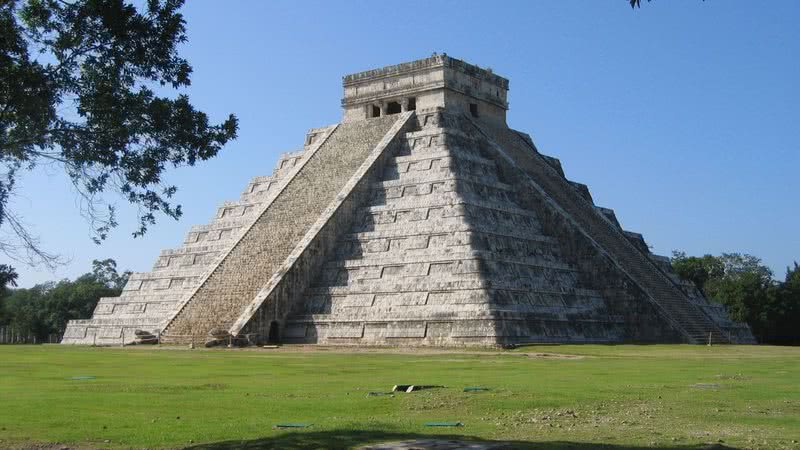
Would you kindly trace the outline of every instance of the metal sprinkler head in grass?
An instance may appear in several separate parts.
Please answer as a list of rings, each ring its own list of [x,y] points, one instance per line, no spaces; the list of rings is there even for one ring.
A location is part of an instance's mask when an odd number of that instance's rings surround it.
[[[463,427],[465,423],[458,421],[435,421],[433,422],[426,422],[423,426],[430,427]]]

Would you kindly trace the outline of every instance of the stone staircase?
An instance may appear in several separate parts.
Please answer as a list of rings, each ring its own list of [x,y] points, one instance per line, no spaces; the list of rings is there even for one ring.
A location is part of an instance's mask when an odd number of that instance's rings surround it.
[[[394,125],[399,116],[389,116],[365,122],[341,124],[323,141],[311,153],[283,189],[243,233],[235,245],[221,259],[179,309],[162,333],[163,342],[202,342],[213,329],[228,330],[267,283],[281,267],[312,226],[337,197],[342,188],[369,153]]]
[[[68,324],[62,343],[69,344],[120,345],[133,342],[136,330],[144,330],[157,335],[174,315],[183,300],[196,289],[203,276],[212,269],[215,260],[230,249],[243,228],[253,221],[254,214],[262,204],[269,203],[279,189],[288,173],[304,159],[307,151],[315,141],[322,139],[332,127],[311,128],[306,135],[304,150],[282,153],[271,175],[253,177],[245,188],[238,201],[226,201],[218,208],[209,223],[191,227],[180,247],[161,250],[150,272],[132,273],[120,296],[100,298],[91,319],[71,320]]]
[[[472,122],[476,127],[496,143],[541,189],[556,205],[644,291],[663,313],[666,318],[681,332],[690,343],[702,343],[710,341],[717,343],[728,343],[729,339],[705,313],[689,301],[687,297],[662,270],[628,240],[619,228],[603,216],[587,201],[585,197],[524,138],[513,130],[503,127],[496,127]]]
[[[335,252],[319,270],[319,274],[287,319],[281,338],[283,342],[347,345],[502,345],[514,342],[595,342],[618,341],[624,339],[621,319],[612,316],[599,292],[579,286],[577,268],[562,262],[558,240],[543,234],[536,211],[525,209],[515,202],[515,189],[500,178],[494,155],[483,152],[489,141],[465,123],[471,134],[465,134],[458,115],[426,110],[417,111],[418,122],[428,124],[397,137],[401,144],[387,161],[382,176],[371,184],[371,196],[358,210],[354,226],[338,238]]]

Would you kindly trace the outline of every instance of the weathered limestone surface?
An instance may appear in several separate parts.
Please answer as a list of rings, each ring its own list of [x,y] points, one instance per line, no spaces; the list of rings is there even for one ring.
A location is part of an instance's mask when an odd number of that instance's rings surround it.
[[[227,202],[217,212],[209,224],[192,226],[180,248],[163,250],[155,263],[151,272],[132,274],[120,297],[101,299],[94,311],[92,319],[70,321],[62,342],[72,344],[117,345],[133,341],[135,330],[145,330],[155,333],[159,333],[177,310],[182,300],[198,286],[200,280],[214,265],[216,259],[230,249],[242,228],[253,220],[254,209],[270,201],[291,169],[303,162],[306,150],[282,154],[272,175],[254,177],[248,184],[239,200],[250,207],[235,211],[234,202]],[[329,129],[310,129],[305,139],[307,146],[323,137]]]
[[[600,292],[578,286],[577,268],[563,262],[557,239],[544,235],[535,211],[526,210],[517,203],[515,190],[501,179],[494,160],[487,158],[488,142],[477,134],[468,135],[469,120],[439,111],[419,111],[420,130],[406,134],[403,143],[385,169],[383,180],[374,184],[370,202],[361,209],[357,225],[340,239],[338,254],[327,263],[315,284],[306,293],[304,302],[287,321],[283,338],[289,342],[437,345],[492,345],[528,341],[618,341],[626,338],[622,317],[611,316]],[[520,319],[526,327],[521,328],[513,319]]]
[[[271,176],[253,178],[237,201],[223,203],[210,223],[192,227],[181,248],[163,251],[151,272],[132,276],[121,297],[100,301],[91,320],[71,321],[63,342],[109,344],[133,340],[136,328],[158,334],[167,342],[203,342],[211,331],[256,341],[367,345],[509,345],[530,342],[707,342],[755,343],[748,326],[730,320],[722,306],[708,301],[697,288],[673,274],[668,258],[652,254],[641,234],[624,230],[612,209],[595,205],[588,186],[566,178],[559,159],[539,153],[529,136],[506,126],[508,80],[491,72],[441,54],[430,58],[345,76],[342,124],[309,131],[303,151],[285,154]]]
[[[610,342],[633,341],[670,342],[688,341],[689,337],[630,277],[557,206],[552,205],[552,199],[527,185],[526,173],[515,160],[498,158],[496,142],[476,129],[469,118],[440,111],[418,111],[419,130],[404,134],[403,145],[387,165],[382,180],[374,185],[370,201],[361,208],[356,226],[340,238],[336,255],[327,261],[320,275],[288,319],[282,337],[286,342],[399,345],[491,345],[527,342]],[[612,210],[593,206],[587,186],[567,181],[556,169],[552,189],[564,189],[582,199],[580,214],[599,212],[613,224],[612,233],[633,247],[622,250],[639,252],[654,269],[660,258],[651,254],[641,235],[622,231]],[[726,327],[723,313],[716,322],[715,340],[747,341],[747,330],[738,336]],[[687,309],[710,305],[704,299],[684,297],[682,306]],[[560,169],[557,159],[548,158],[541,161]],[[663,277],[675,277],[665,267]]]
[[[212,329],[228,329],[286,259],[365,158],[398,118],[390,116],[365,123],[340,125],[312,156],[233,247],[182,308],[162,333],[173,340],[204,339]]]
[[[484,125],[479,127],[499,145],[498,149],[511,158],[511,162],[528,174],[528,182],[537,185],[531,192],[539,191],[539,195],[558,205],[557,210],[563,214],[600,249],[645,293],[664,319],[670,321],[673,328],[678,329],[689,342],[702,343],[712,337],[726,343],[728,338],[705,312],[694,305],[683,291],[644,253],[627,239],[615,218],[610,221],[603,213],[599,214],[580,192],[568,183],[542,159],[538,157],[537,151],[521,136],[509,128]]]
[[[413,124],[414,112],[406,112],[401,115],[382,139],[368,154],[362,163],[341,190],[335,199],[318,218],[316,222],[278,270],[236,321],[229,331],[233,335],[278,336],[281,324],[285,322],[286,317],[297,304],[301,304],[304,290],[320,271],[325,259],[335,252],[338,238],[353,226],[357,208],[364,203],[370,194],[370,187],[382,171],[388,157],[397,143],[397,136]]]

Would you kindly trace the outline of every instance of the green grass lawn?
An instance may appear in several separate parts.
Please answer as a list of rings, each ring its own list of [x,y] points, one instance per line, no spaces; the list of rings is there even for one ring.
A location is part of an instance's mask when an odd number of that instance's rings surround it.
[[[0,346],[0,448],[60,443],[80,448],[110,447],[159,448],[346,448],[370,442],[437,435],[511,441],[513,448],[629,448],[633,447],[700,448],[712,443],[738,448],[800,448],[800,348],[753,346],[537,346],[508,351],[458,352],[395,352],[388,350],[361,352],[331,349],[194,350],[161,348],[93,348],[50,345],[46,346]],[[433,384],[447,387],[391,396],[368,396],[369,391],[389,391],[394,384]],[[288,431],[272,428],[279,422],[304,422],[314,424],[308,428]],[[463,428],[425,428],[427,421],[462,421]],[[462,392],[465,386],[490,386],[487,392]],[[579,357],[536,356],[541,352]],[[94,379],[71,379],[91,375]]]

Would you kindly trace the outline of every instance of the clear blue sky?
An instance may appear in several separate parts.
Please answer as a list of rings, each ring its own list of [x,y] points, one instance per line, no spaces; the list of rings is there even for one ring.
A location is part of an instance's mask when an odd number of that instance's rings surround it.
[[[509,124],[532,135],[540,150],[561,159],[568,178],[588,184],[598,205],[614,208],[625,229],[641,232],[657,253],[668,255],[674,248],[697,254],[739,251],[759,256],[782,278],[787,264],[800,259],[798,179],[800,158],[800,2],[792,0],[761,2],[746,0],[654,0],[633,11],[624,0],[481,2],[476,1],[334,2],[269,1],[262,2],[191,0],[184,9],[190,37],[182,52],[194,66],[193,85],[187,90],[196,105],[220,121],[231,111],[240,118],[240,137],[215,159],[196,168],[174,171],[168,179],[181,187],[177,198],[186,211],[180,223],[165,219],[142,239],[130,237],[135,225],[131,209],[123,210],[120,228],[100,247],[89,240],[89,228],[77,212],[75,197],[57,169],[41,169],[21,181],[15,205],[40,235],[46,246],[71,258],[71,263],[55,272],[19,267],[21,287],[88,272],[93,259],[112,257],[122,268],[149,271],[160,249],[179,246],[191,224],[206,223],[223,200],[236,199],[251,176],[269,174],[279,153],[300,147],[306,129],[340,121],[341,75],[419,58],[442,52],[494,70],[511,80]]]

